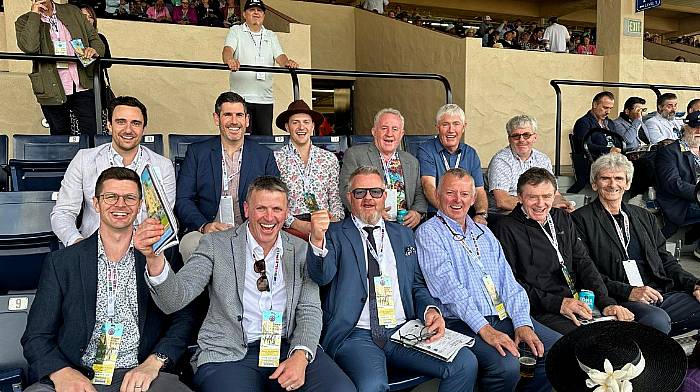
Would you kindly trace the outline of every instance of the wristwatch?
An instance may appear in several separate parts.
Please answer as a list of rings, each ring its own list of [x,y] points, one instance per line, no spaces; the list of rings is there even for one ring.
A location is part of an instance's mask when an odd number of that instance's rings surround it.
[[[302,349],[295,349],[297,350],[293,350],[292,354],[293,353],[297,351],[302,351],[308,363],[310,363],[311,362],[313,358],[311,354],[307,351]]]
[[[161,353],[155,352],[153,354],[157,360],[161,362],[162,364],[161,369],[166,367],[168,364],[170,360],[168,356],[166,355]]]
[[[484,219],[488,218],[488,212],[486,211],[482,211],[480,212],[476,212],[475,215],[480,215],[484,217]]]

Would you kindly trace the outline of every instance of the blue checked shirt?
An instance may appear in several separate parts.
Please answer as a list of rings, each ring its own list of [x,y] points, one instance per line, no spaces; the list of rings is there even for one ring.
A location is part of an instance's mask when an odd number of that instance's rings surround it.
[[[436,216],[429,220],[419,227],[416,237],[418,260],[431,295],[442,303],[443,316],[447,318],[458,318],[465,322],[476,333],[488,323],[484,317],[498,314],[487,293],[482,279],[483,274],[481,269],[459,242],[455,240],[449,230]],[[503,253],[501,246],[493,234],[486,226],[475,223],[471,218],[467,217],[467,230],[463,231],[458,223],[446,216],[441,211],[437,214],[443,217],[455,233],[459,233],[465,236],[465,244],[476,254],[470,231],[474,233],[480,251],[481,259],[485,272],[491,276],[515,328],[522,326],[533,326],[529,315],[530,307],[525,290],[517,283]]]

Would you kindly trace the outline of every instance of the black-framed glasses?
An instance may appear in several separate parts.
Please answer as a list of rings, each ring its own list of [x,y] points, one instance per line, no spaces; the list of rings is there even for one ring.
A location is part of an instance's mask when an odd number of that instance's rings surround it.
[[[265,259],[254,260],[254,272],[261,274],[256,283],[257,289],[261,292],[265,292],[270,291],[269,282],[266,274]]]
[[[140,197],[135,194],[129,194],[121,195],[114,193],[103,193],[98,197],[102,198],[105,203],[109,205],[116,205],[120,197],[123,199],[125,204],[129,206],[134,206],[140,202]]]
[[[436,334],[436,332],[430,331],[428,329],[425,325],[424,327],[420,329],[419,333],[417,334],[410,333],[403,336],[399,328],[399,336],[400,340],[408,342],[413,342],[418,343],[427,340]]]
[[[529,140],[535,133],[523,133],[519,134],[512,134],[508,136],[509,138],[513,140],[517,140],[521,138],[525,140]]]
[[[382,197],[386,189],[378,187],[372,188],[356,188],[350,191],[355,199],[363,199],[369,191],[370,196],[375,199],[378,199]]]

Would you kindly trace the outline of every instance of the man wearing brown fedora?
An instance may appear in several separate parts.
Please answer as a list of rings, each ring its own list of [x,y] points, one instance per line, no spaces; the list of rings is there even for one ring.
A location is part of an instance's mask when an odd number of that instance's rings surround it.
[[[289,189],[289,215],[284,226],[300,232],[307,239],[311,229],[310,222],[310,214],[319,209],[329,211],[333,220],[342,220],[344,216],[343,206],[340,199],[338,182],[339,174],[339,163],[337,158],[333,153],[312,145],[311,140],[316,124],[322,124],[324,115],[311,109],[302,99],[291,102],[287,110],[281,113],[276,120],[277,127],[288,132],[290,136],[290,143],[274,153],[276,161],[281,173],[281,177]]]

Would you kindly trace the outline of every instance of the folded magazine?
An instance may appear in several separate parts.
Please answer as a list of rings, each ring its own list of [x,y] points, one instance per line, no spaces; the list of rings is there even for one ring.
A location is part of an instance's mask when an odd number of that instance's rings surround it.
[[[159,221],[164,227],[164,233],[158,241],[152,245],[152,249],[156,254],[160,254],[166,249],[178,244],[176,221],[174,216],[165,196],[160,180],[156,177],[151,169],[151,165],[147,163],[141,175],[141,180],[146,209],[148,218],[153,218]]]

